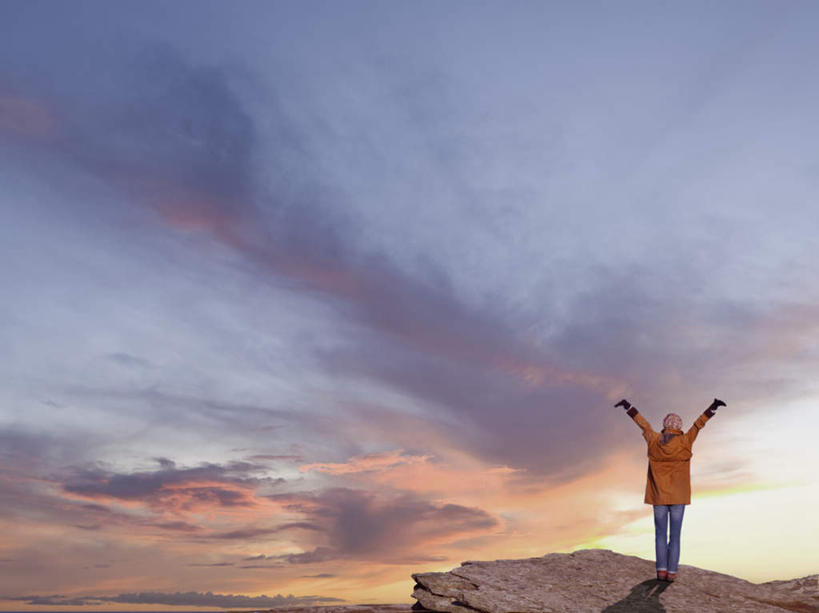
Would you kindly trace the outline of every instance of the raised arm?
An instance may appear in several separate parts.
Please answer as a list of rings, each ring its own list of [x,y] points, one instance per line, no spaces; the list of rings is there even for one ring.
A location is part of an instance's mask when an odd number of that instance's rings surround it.
[[[653,438],[659,436],[659,434],[653,430],[650,424],[627,400],[623,399],[614,406],[617,407],[623,407],[627,413],[636,423],[642,431],[643,436],[647,442]]]
[[[691,427],[685,434],[685,436],[689,446],[694,442],[699,432],[704,426],[707,421],[712,417],[720,406],[727,406],[724,402],[716,398],[715,398],[711,405],[700,415]]]

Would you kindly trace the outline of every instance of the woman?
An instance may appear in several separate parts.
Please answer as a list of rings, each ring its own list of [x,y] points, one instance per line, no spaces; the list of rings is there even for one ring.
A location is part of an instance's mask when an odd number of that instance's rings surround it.
[[[663,429],[661,433],[655,432],[645,418],[625,398],[617,403],[616,407],[622,406],[641,429],[648,446],[649,463],[644,503],[653,505],[654,514],[656,567],[658,580],[674,581],[678,568],[681,528],[685,505],[690,504],[690,463],[692,445],[700,430],[720,406],[726,406],[724,402],[715,398],[713,402],[695,422],[686,433],[682,433],[682,421],[679,415],[670,412],[663,420]],[[665,541],[670,517],[670,541]]]

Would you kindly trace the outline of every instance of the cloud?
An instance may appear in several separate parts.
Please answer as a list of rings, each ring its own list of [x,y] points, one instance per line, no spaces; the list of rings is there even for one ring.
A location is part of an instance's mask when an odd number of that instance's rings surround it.
[[[406,455],[402,449],[389,452],[372,453],[354,457],[343,463],[313,463],[300,466],[298,471],[305,472],[312,470],[324,473],[338,475],[352,473],[375,471],[390,469],[402,465],[426,462],[432,456],[426,455],[422,456]]]
[[[59,595],[53,596],[35,596],[13,597],[5,597],[10,600],[17,600],[26,601],[25,604],[47,606],[85,606],[91,604],[98,604],[95,602],[89,602],[89,600],[82,598],[71,598],[63,597]]]
[[[265,559],[282,560],[294,564],[318,562],[338,558],[376,559],[382,560],[403,556],[437,543],[444,543],[469,534],[484,533],[499,526],[498,520],[482,509],[453,504],[434,504],[409,493],[381,494],[345,488],[331,488],[317,493],[272,494],[267,497],[283,505],[285,509],[304,514],[310,521],[322,527],[325,543],[302,553],[269,556]]]
[[[250,542],[282,534],[287,542],[304,550],[300,552],[278,553],[247,558],[237,569],[318,563],[339,558],[380,559],[390,562],[427,559],[419,548],[490,530],[498,524],[496,519],[483,510],[462,505],[433,503],[393,487],[378,493],[336,487],[307,493],[274,493],[279,480],[268,477],[266,467],[249,462],[203,463],[194,467],[180,466],[168,457],[154,457],[157,469],[116,472],[98,463],[74,465],[54,472],[46,479],[32,476],[32,483],[49,483],[48,489],[38,490],[19,480],[0,486],[0,492],[18,502],[5,507],[5,512],[23,513],[37,507],[40,518],[50,518],[83,530],[104,531],[107,539],[117,527],[131,534],[150,533],[153,538],[171,537],[191,543]],[[373,468],[394,470],[426,465],[427,457],[400,450],[383,454],[363,454],[341,464],[356,467],[355,473],[330,465],[330,477],[376,474]],[[219,521],[204,522],[199,514],[219,509],[226,511]],[[249,508],[252,524],[233,512]],[[132,508],[133,503],[147,507],[151,515]],[[280,512],[291,521],[278,520]]]
[[[54,117],[45,104],[38,100],[17,95],[4,94],[0,91],[0,135],[4,132],[14,135],[31,138],[40,141],[45,140],[54,134]]]
[[[97,462],[81,462],[57,468],[43,461],[47,456],[81,458],[61,450],[61,443],[48,436],[0,430],[0,442],[8,438],[9,443],[0,450],[0,520],[55,523],[83,531],[105,531],[99,538],[110,538],[114,534],[127,539],[129,535],[140,534],[153,538],[170,537],[197,541],[243,539],[297,529],[309,530],[317,528],[305,522],[287,522],[279,526],[265,527],[235,527],[238,522],[245,523],[247,514],[254,520],[265,514],[269,501],[258,498],[259,491],[272,491],[285,480],[267,476],[268,468],[251,462],[204,463],[191,468],[179,467],[174,461],[163,457],[155,458],[159,469],[127,472],[110,470]],[[221,511],[221,517],[214,517],[214,511]],[[208,513],[206,518],[196,514]]]
[[[201,507],[254,507],[254,492],[260,485],[282,482],[265,476],[249,476],[267,469],[263,466],[246,462],[232,462],[225,465],[203,463],[197,468],[177,469],[175,463],[165,458],[158,458],[160,470],[128,473],[117,473],[96,467],[86,468],[75,468],[61,487],[65,492],[87,498],[141,501],[153,507],[171,510],[189,511]]]
[[[123,352],[114,352],[107,355],[108,358],[112,361],[127,367],[140,368],[147,368],[153,365],[149,360]]]
[[[195,567],[219,567],[232,566],[235,564],[232,562],[220,562],[216,563],[189,563],[188,566]]]
[[[198,532],[203,529],[199,526],[183,521],[165,521],[161,522],[156,522],[149,525],[151,525],[160,528],[164,530],[193,533],[194,532]]]
[[[255,136],[253,122],[232,90],[227,73],[219,68],[192,66],[170,47],[157,46],[147,53],[116,58],[129,72],[130,89],[119,93],[107,90],[107,97],[90,104],[88,100],[74,99],[66,121],[70,136],[57,148],[64,158],[115,186],[154,211],[167,224],[181,231],[211,231],[226,240],[243,217],[254,217],[252,198],[254,183],[252,160]],[[84,84],[91,92],[106,85],[93,76]]]
[[[299,462],[304,460],[304,457],[300,455],[288,455],[260,454],[256,454],[248,457],[247,459],[254,462],[263,461],[274,461],[283,460],[295,462]]]
[[[565,381],[526,382],[524,372],[511,373],[502,368],[467,360],[447,359],[443,356],[435,357],[390,344],[368,340],[355,346],[325,352],[323,359],[338,376],[370,379],[397,389],[429,406],[442,407],[442,415],[430,417],[445,439],[455,446],[476,456],[488,464],[526,470],[520,477],[543,482],[571,479],[593,467],[599,457],[617,448],[620,443],[608,435],[602,424],[615,422],[616,415],[602,411],[612,403],[604,393]],[[346,403],[351,422],[360,421],[364,413],[373,413],[372,408],[357,409],[354,403]],[[504,350],[499,350],[497,357],[500,365]],[[587,449],[595,449],[595,456],[590,456]]]
[[[102,504],[67,499],[59,495],[61,480],[52,474],[56,467],[62,467],[84,462],[89,449],[94,447],[96,442],[93,437],[84,435],[62,436],[43,431],[35,432],[18,427],[0,428],[0,510],[0,518],[14,522],[40,518],[87,530],[95,530],[105,526],[122,522],[131,523],[140,520],[115,511]]]
[[[323,527],[307,522],[293,522],[270,528],[265,528],[251,527],[238,529],[227,532],[217,533],[209,535],[208,538],[222,539],[231,540],[236,539],[240,540],[247,539],[252,539],[259,536],[274,534],[287,530],[298,529],[314,531],[322,531]],[[245,558],[248,560],[259,559],[263,559],[264,556],[252,558]]]
[[[268,556],[268,559],[274,559],[283,561],[289,564],[304,564],[319,563],[339,558],[345,556],[340,556],[338,551],[330,547],[321,546],[309,551],[292,554],[285,554],[273,556]]]
[[[84,459],[88,446],[93,444],[94,438],[89,435],[79,435],[68,437],[43,430],[33,431],[20,426],[4,425],[0,430],[0,462],[7,471],[20,472],[34,472],[49,468],[53,465],[65,465]]]
[[[295,596],[291,594],[284,596],[278,594],[274,596],[250,596],[204,592],[177,592],[173,593],[157,592],[139,592],[137,593],[123,593],[116,596],[91,596],[69,597],[59,595],[45,596],[26,596],[8,597],[9,600],[23,601],[30,605],[65,606],[92,606],[109,603],[155,605],[216,607],[223,608],[266,608],[339,602],[345,602],[340,598],[317,596]]]
[[[171,48],[159,46],[142,53],[125,52],[114,57],[91,54],[99,70],[90,70],[81,97],[70,89],[50,94],[63,111],[64,137],[42,155],[90,175],[124,195],[123,200],[152,212],[162,228],[182,235],[201,234],[234,251],[256,274],[289,283],[289,287],[343,307],[340,313],[364,327],[349,347],[314,352],[324,370],[337,376],[366,378],[410,393],[479,428],[461,444],[497,463],[529,469],[533,473],[559,473],[570,467],[583,470],[581,448],[606,444],[603,429],[595,429],[596,419],[582,410],[628,387],[628,380],[577,361],[568,364],[560,353],[528,341],[514,318],[500,303],[477,306],[460,296],[444,269],[430,260],[412,274],[394,263],[387,254],[365,252],[361,245],[358,225],[345,205],[345,194],[324,187],[318,173],[315,135],[305,131],[274,98],[265,101],[265,119],[253,113],[259,102],[224,68],[197,64]],[[234,492],[200,492],[229,505]],[[110,356],[121,364],[137,365],[132,356],[123,352]],[[583,439],[568,446],[565,431],[571,426]],[[111,74],[121,74],[128,87],[111,88]],[[432,111],[435,94],[426,92],[420,106]],[[565,424],[566,406],[575,407],[569,424]],[[506,445],[511,438],[520,438],[519,445]]]
[[[90,402],[129,403],[145,411],[147,407],[151,411],[150,415],[162,420],[167,428],[196,428],[204,419],[217,424],[220,430],[249,437],[254,433],[278,430],[285,427],[303,431],[322,439],[333,438],[337,429],[335,419],[309,411],[298,411],[285,407],[252,402],[238,402],[199,395],[166,391],[153,386],[134,388],[103,387],[78,383],[64,385],[65,390]],[[253,458],[247,458],[246,462],[267,470],[267,466]],[[271,436],[266,434],[260,438],[264,445],[270,444]],[[294,460],[302,459],[301,454],[289,454],[282,457],[289,459],[291,455],[298,456]],[[274,442],[278,445],[278,438],[272,438]]]
[[[158,46],[137,53],[127,50],[112,57],[92,55],[100,70],[90,70],[82,96],[72,89],[40,89],[43,99],[63,110],[57,146],[41,150],[44,158],[91,177],[123,196],[117,200],[150,212],[163,232],[207,237],[239,255],[242,269],[319,298],[361,327],[331,349],[309,348],[319,368],[331,376],[389,387],[439,413],[435,422],[450,443],[490,463],[520,470],[520,478],[543,482],[571,479],[589,469],[619,443],[608,435],[608,419],[594,410],[628,387],[632,379],[605,364],[591,365],[584,359],[565,359],[572,351],[532,342],[527,336],[528,324],[498,301],[477,305],[461,296],[443,267],[430,260],[411,273],[385,254],[362,251],[361,231],[343,192],[326,187],[318,170],[324,152],[313,150],[321,141],[277,103],[276,97],[259,101],[256,77],[245,72],[245,83],[224,67],[201,64],[168,47]],[[153,508],[183,513],[199,508],[253,508],[256,483],[195,474],[163,466],[161,471],[123,474],[93,469],[74,475],[63,491],[90,499],[146,502]],[[233,431],[271,427],[268,420],[300,426],[318,438],[335,438],[335,425],[308,411],[272,410],[210,399],[184,398],[151,387],[124,392],[141,405],[183,407],[185,414],[215,418]],[[433,451],[422,447],[415,458],[362,453],[345,462],[308,462],[299,470],[337,476],[425,461]],[[434,116],[440,87],[446,87],[446,76],[436,72],[431,88],[408,103],[416,129],[432,132],[420,118]],[[107,354],[113,362],[135,370],[151,364],[134,354],[122,351]],[[257,526],[219,531],[217,538],[247,538],[276,529]],[[351,438],[336,443],[347,448],[366,447],[367,442]],[[157,526],[194,532],[197,526],[163,522]],[[354,422],[359,414],[354,406],[338,419]],[[251,456],[251,462],[290,458]],[[127,82],[128,87],[112,87],[107,80]],[[445,150],[445,158],[460,154],[456,147]],[[545,300],[543,317],[550,317],[550,302]],[[589,352],[605,353],[608,348],[591,346]],[[407,85],[397,76],[397,91]]]

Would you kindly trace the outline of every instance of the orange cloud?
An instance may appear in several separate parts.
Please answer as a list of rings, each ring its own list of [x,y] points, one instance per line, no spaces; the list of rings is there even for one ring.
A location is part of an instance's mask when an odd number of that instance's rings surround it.
[[[329,474],[345,474],[380,470],[381,471],[388,470],[403,465],[422,463],[426,462],[431,456],[427,455],[422,456],[404,455],[404,451],[399,449],[391,452],[375,453],[352,457],[348,461],[340,463],[315,463],[299,466],[299,472],[306,472],[312,470]]]

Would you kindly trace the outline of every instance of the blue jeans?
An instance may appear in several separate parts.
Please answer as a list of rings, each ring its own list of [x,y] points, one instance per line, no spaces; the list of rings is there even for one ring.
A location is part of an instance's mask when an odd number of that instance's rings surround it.
[[[670,573],[677,573],[680,554],[680,545],[681,527],[685,508],[685,504],[676,504],[672,505],[654,505],[655,540],[656,570],[666,570]],[[670,517],[670,539],[667,543],[667,529]]]

